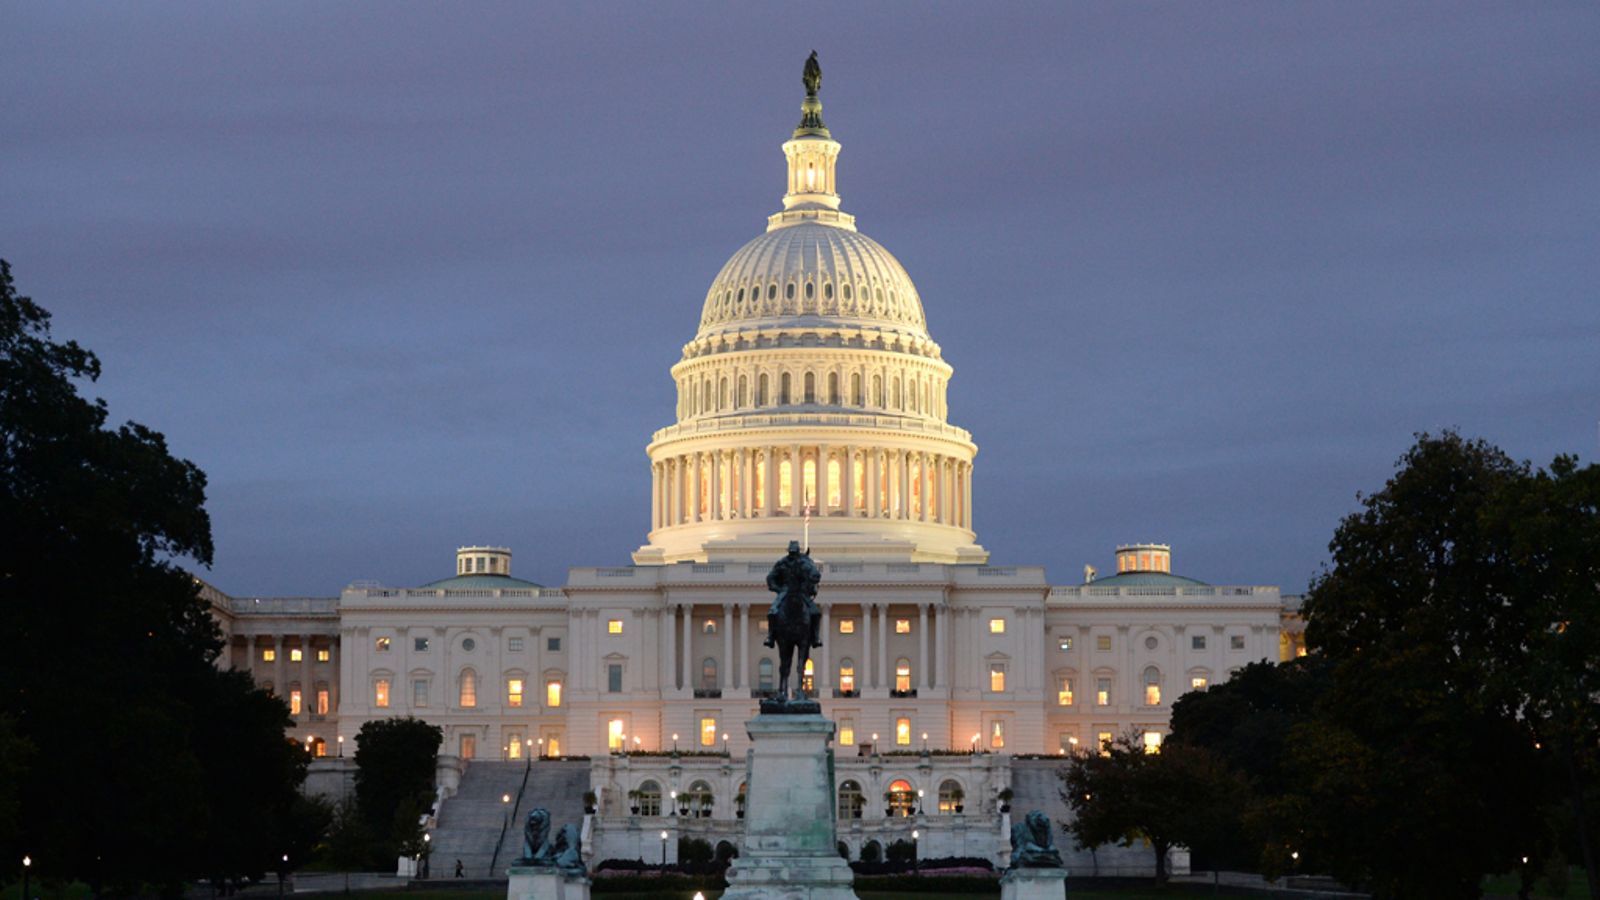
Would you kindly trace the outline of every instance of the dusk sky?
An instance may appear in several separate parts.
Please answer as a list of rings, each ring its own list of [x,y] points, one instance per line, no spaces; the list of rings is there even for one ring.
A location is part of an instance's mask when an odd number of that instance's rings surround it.
[[[1085,562],[1109,571],[1116,543],[1171,542],[1175,571],[1214,583],[1306,587],[1358,492],[1379,489],[1415,432],[1455,427],[1541,465],[1563,451],[1594,460],[1600,433],[1600,13],[1595,3],[608,4],[7,3],[0,18],[0,248],[20,288],[54,314],[54,334],[96,351],[113,420],[147,423],[208,474],[217,561],[206,577],[230,595],[333,595],[354,579],[410,586],[450,575],[458,544],[509,545],[518,576],[559,586],[568,566],[625,565],[649,526],[648,436],[673,420],[672,366],[693,334],[712,276],[781,204],[784,141],[800,118],[801,64],[813,48],[822,60],[824,119],[839,142],[842,205],[910,271],[953,376],[949,416],[979,443],[973,498],[978,538],[997,564],[1044,564],[1053,583],[1079,583]]]

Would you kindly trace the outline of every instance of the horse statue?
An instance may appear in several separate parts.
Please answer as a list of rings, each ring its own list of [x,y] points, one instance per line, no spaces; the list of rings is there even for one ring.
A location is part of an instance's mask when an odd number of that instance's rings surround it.
[[[798,541],[790,541],[787,555],[773,566],[767,577],[767,588],[776,594],[768,613],[768,636],[764,644],[778,649],[780,662],[779,670],[778,701],[785,702],[806,700],[803,684],[790,691],[790,673],[796,668],[803,673],[812,648],[821,646],[819,630],[821,613],[814,600],[821,577],[820,570],[811,559],[808,551],[802,552]]]

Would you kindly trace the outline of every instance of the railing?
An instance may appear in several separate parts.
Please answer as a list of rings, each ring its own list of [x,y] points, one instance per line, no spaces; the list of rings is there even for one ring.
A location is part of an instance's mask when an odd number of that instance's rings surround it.
[[[914,698],[918,696],[918,690],[913,688],[908,690],[892,690],[889,692],[891,698]]]
[[[694,699],[720,699],[723,693],[721,689],[694,689],[693,693]]]
[[[531,770],[531,764],[525,767],[514,804],[507,818],[503,821],[501,830],[492,855],[489,870],[491,874],[497,871],[497,865],[498,855],[503,845],[505,836],[511,823],[516,821],[520,806]]]
[[[857,698],[861,695],[859,689],[844,690],[844,689],[835,688],[832,692],[833,698]]]
[[[1098,586],[1091,583],[1086,585],[1064,586],[1053,586],[1050,590],[1051,598],[1104,597],[1128,596],[1204,598],[1219,597],[1264,597],[1278,594],[1279,588],[1270,586]]]
[[[337,615],[338,598],[330,597],[270,597],[268,598],[229,598],[228,608],[235,615]]]
[[[652,443],[674,438],[759,427],[816,426],[867,427],[898,431],[910,431],[930,434],[971,443],[971,432],[935,419],[910,416],[886,415],[862,415],[827,413],[778,413],[774,414],[721,416],[687,421],[655,431],[651,439]]]

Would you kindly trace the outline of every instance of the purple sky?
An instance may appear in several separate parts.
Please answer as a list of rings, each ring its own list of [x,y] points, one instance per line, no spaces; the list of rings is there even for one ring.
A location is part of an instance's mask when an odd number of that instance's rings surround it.
[[[839,173],[845,208],[911,272],[954,374],[949,410],[981,446],[974,490],[978,535],[999,564],[1046,564],[1053,582],[1076,583],[1085,562],[1108,569],[1117,542],[1170,541],[1176,570],[1208,581],[1304,587],[1357,491],[1378,489],[1415,431],[1455,426],[1541,464],[1560,451],[1595,458],[1600,399],[1600,14],[1594,3],[1135,3],[937,6],[922,4],[333,5],[323,4],[8,4],[0,30],[0,247],[22,289],[55,314],[55,331],[98,352],[113,419],[146,422],[206,471],[218,553],[210,579],[232,594],[332,594],[354,578],[412,585],[450,574],[458,543],[511,545],[518,575],[559,585],[568,565],[623,565],[648,528],[647,436],[673,417],[670,367],[694,332],[709,280],[779,205],[783,141],[798,120],[804,56],[820,51],[826,122],[844,146]]]

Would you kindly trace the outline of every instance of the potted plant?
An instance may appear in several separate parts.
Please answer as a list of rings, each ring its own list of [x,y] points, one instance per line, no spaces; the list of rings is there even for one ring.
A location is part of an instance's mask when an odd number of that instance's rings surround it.
[[[685,793],[679,795],[678,801],[680,814],[686,817],[689,815],[690,795]]]
[[[627,791],[627,796],[630,802],[630,810],[633,815],[638,815],[640,811],[640,799],[643,793],[636,789]]]
[[[736,795],[735,801],[736,805],[736,817],[742,819],[745,815],[745,811],[746,797],[745,793],[741,792]]]
[[[954,787],[950,793],[950,796],[954,812],[958,814],[962,813],[964,809],[964,791],[959,787]]]
[[[998,797],[1000,804],[1000,811],[1003,813],[1009,812],[1011,808],[1010,803],[1014,795],[1012,791],[1008,786],[999,792]]]
[[[597,795],[592,791],[586,791],[582,797],[586,814],[595,814],[598,799]]]

